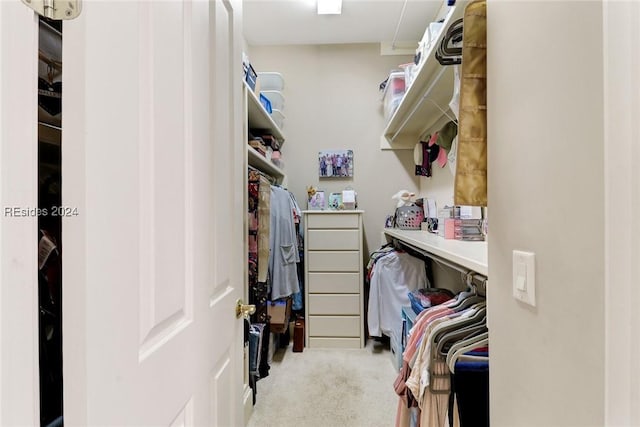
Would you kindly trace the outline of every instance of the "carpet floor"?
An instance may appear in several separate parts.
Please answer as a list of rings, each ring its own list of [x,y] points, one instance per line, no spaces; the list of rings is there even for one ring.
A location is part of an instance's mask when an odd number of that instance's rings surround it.
[[[257,382],[257,400],[248,427],[387,427],[394,426],[398,399],[393,389],[393,383],[397,374],[392,365],[389,346],[370,339],[364,349],[315,349],[305,348],[303,353],[293,353],[291,345],[284,349],[279,349],[274,355],[269,376]]]

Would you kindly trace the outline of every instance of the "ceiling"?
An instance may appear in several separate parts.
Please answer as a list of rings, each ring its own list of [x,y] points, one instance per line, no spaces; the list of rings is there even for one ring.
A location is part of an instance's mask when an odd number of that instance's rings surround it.
[[[325,44],[344,43],[376,43],[393,41],[405,0],[343,0],[342,15],[317,15],[316,10],[316,0],[243,0],[243,19],[244,35],[249,45]],[[406,0],[406,7],[396,41],[416,41],[420,40],[429,22],[434,20],[442,4],[442,0]]]

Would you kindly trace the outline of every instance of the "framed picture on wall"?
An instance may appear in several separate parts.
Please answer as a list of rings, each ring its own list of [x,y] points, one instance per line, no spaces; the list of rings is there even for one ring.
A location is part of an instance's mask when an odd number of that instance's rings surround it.
[[[318,158],[319,163],[318,168],[320,178],[348,178],[353,177],[353,150],[328,150],[326,151],[320,151]]]

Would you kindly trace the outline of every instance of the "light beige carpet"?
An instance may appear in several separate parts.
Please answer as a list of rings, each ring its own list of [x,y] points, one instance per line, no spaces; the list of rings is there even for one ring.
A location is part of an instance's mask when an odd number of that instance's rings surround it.
[[[364,349],[306,349],[301,353],[293,353],[291,346],[277,351],[274,356],[269,376],[257,382],[257,401],[247,427],[315,427],[390,427],[394,425],[398,399],[393,389],[396,372],[392,365],[389,347],[370,339]]]

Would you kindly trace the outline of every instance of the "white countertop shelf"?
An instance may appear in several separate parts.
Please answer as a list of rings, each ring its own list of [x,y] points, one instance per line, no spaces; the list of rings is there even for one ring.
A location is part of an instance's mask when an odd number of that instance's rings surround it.
[[[412,246],[423,250],[488,277],[488,251],[487,242],[462,241],[446,239],[428,232],[419,230],[403,230],[399,229],[385,228],[384,233],[388,236],[405,242]]]
[[[276,139],[278,139],[281,143],[284,142],[285,138],[284,134],[267,111],[263,107],[259,100],[259,96],[250,88],[246,82],[244,82],[244,86],[247,93],[247,104],[249,129],[266,129],[270,131]]]
[[[446,111],[451,117],[455,117],[449,110],[449,103],[453,95],[454,73],[453,66],[442,66],[435,57],[435,53],[450,25],[458,19],[463,17],[464,9],[468,1],[458,0],[455,5],[451,6],[446,16],[442,30],[436,41],[426,55],[426,59],[417,73],[413,82],[406,92],[401,102],[384,130],[381,145],[381,149],[412,149],[424,133],[431,129],[441,121]]]
[[[281,182],[285,175],[283,171],[269,160],[268,160],[254,149],[251,146],[247,145],[248,160],[248,164],[261,171],[275,178],[279,182]]]

